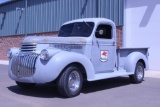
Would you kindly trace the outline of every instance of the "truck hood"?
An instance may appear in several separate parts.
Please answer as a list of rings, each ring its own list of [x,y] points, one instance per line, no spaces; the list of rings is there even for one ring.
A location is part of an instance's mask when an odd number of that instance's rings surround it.
[[[90,42],[91,43],[90,39],[89,38],[81,37],[58,37],[44,36],[29,36],[24,38],[23,43],[54,43],[69,44],[85,44]]]

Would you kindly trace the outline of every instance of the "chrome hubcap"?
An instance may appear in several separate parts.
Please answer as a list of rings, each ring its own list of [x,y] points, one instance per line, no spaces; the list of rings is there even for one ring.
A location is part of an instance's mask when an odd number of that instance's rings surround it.
[[[138,66],[137,69],[137,77],[139,80],[143,78],[143,67],[142,66]]]
[[[69,76],[68,82],[69,86],[69,89],[72,91],[76,91],[80,86],[80,76],[78,72],[78,71],[75,70],[71,72]]]

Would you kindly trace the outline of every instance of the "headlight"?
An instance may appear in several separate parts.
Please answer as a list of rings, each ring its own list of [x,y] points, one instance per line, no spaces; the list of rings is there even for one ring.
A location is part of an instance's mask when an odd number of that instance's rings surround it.
[[[7,52],[6,56],[10,59],[12,58],[12,52],[10,48]]]
[[[19,48],[14,47],[12,48],[11,48],[7,51],[6,56],[10,59],[15,55],[13,54],[17,54],[19,52]]]
[[[40,54],[40,58],[43,60],[48,60],[49,58],[49,54],[47,50],[45,49],[43,50],[42,50]]]

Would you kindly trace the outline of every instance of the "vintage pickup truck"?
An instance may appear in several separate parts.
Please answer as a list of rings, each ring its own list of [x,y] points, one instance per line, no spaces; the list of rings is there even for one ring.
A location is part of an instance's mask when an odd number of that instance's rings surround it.
[[[21,44],[20,48],[10,48],[8,52],[7,51],[7,56],[10,60],[9,67],[9,77],[14,80],[19,87],[28,89],[34,86],[39,83],[47,83],[55,81],[56,83],[59,94],[60,94],[66,97],[72,97],[76,96],[80,94],[84,79],[89,81],[93,81],[115,77],[128,75],[132,83],[142,83],[144,76],[144,71],[148,69],[148,48],[117,48],[116,43],[116,27],[114,23],[110,20],[103,18],[86,18],[84,19],[79,19],[67,22],[62,25],[59,32],[58,37],[46,36],[31,36],[25,37]]]

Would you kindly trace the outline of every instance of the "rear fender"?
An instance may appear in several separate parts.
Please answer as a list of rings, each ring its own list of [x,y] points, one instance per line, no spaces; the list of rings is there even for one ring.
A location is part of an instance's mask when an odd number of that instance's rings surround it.
[[[128,72],[133,72],[134,73],[136,65],[138,61],[143,61],[144,62],[145,70],[148,70],[149,69],[148,62],[148,61],[145,55],[139,52],[134,52],[130,54],[129,54],[126,59],[124,65],[124,69]]]

